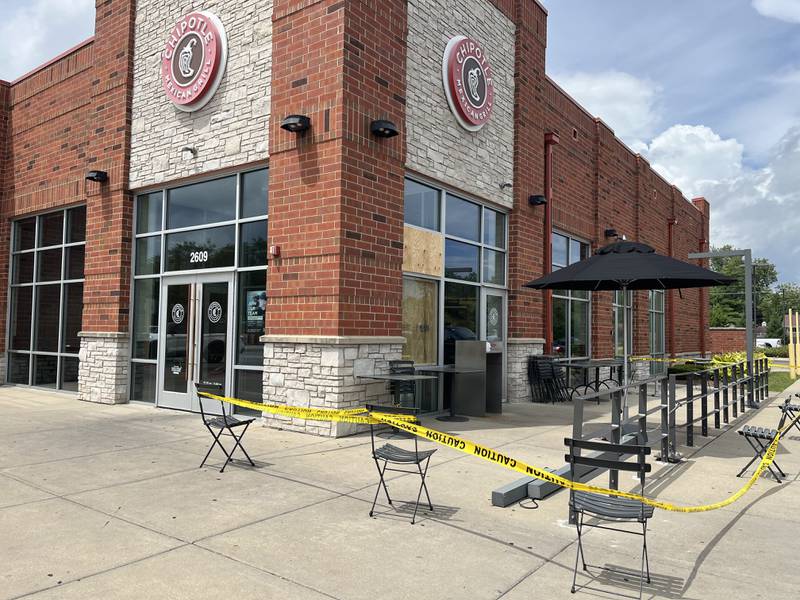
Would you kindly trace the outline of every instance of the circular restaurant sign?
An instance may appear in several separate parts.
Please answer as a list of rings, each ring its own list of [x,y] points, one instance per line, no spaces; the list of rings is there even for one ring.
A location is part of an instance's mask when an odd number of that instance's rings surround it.
[[[487,122],[491,115],[494,101],[494,86],[492,68],[481,45],[476,40],[463,36],[457,36],[450,39],[445,49],[442,64],[443,85],[450,108],[463,128],[472,131],[477,131]]]
[[[179,109],[188,112],[200,109],[211,99],[219,84],[226,66],[228,47],[223,23],[212,13],[205,11],[196,11],[183,16],[173,27],[167,40],[161,62],[161,77],[163,87],[168,97]]]

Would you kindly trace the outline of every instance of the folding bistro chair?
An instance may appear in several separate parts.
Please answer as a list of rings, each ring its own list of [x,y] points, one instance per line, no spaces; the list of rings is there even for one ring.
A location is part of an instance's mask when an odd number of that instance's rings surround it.
[[[251,466],[256,466],[241,443],[242,439],[251,423],[256,419],[252,417],[243,418],[225,414],[224,402],[220,401],[221,415],[207,413],[204,407],[204,402],[212,402],[216,400],[199,395],[203,392],[221,396],[224,392],[223,386],[215,384],[204,384],[195,382],[194,384],[200,409],[200,413],[204,424],[214,439],[200,466],[202,468],[215,446],[219,447],[226,456],[226,460],[219,472],[223,473],[227,465],[234,460],[233,455],[237,448],[241,449]],[[219,440],[224,435],[232,437],[235,441],[233,449],[229,453]],[[237,437],[235,429],[243,428]]]
[[[390,505],[394,507],[385,482],[385,475],[386,471],[417,474],[421,477],[421,481],[411,522],[412,526],[414,524],[421,497],[422,491],[425,492],[430,511],[434,511],[426,484],[426,478],[430,457],[435,453],[436,449],[420,451],[418,447],[418,438],[414,435],[414,451],[407,450],[388,443],[376,449],[374,425],[370,424],[371,446],[372,456],[379,474],[379,481],[369,516],[373,516],[379,493],[382,488]],[[419,409],[403,407],[367,405],[366,410],[391,414],[414,415]],[[415,466],[417,470],[404,469],[389,467],[390,464],[397,465]]]
[[[650,582],[649,560],[646,541],[647,521],[653,516],[654,508],[640,501],[580,491],[570,490],[570,510],[574,513],[578,539],[571,592],[576,593],[576,582],[579,558],[585,572],[591,567],[614,572],[616,570],[601,566],[587,564],[582,544],[583,527],[590,527],[604,529],[641,536],[643,540],[640,576],[640,585],[639,596],[641,600],[644,581]],[[617,444],[595,441],[587,441],[565,438],[565,443],[569,448],[569,452],[565,457],[570,464],[571,480],[576,481],[576,465],[584,465],[638,473],[643,496],[645,488],[645,474],[651,471],[651,465],[647,463],[645,457],[651,453],[650,447],[630,444]],[[586,514],[591,518],[606,522],[640,524],[642,528],[641,532],[602,525],[584,521]],[[619,458],[613,460],[580,456],[581,450],[618,454]],[[626,462],[622,457],[629,455],[636,456],[636,462]],[[629,573],[616,571],[625,575]]]
[[[789,409],[791,400],[787,399],[781,407],[782,413],[777,429],[771,429],[747,425],[738,430],[738,433],[744,437],[754,451],[754,456],[750,460],[741,470],[736,477],[741,477],[750,466],[757,460],[763,459],[765,452],[777,435],[779,430],[783,428],[784,423],[792,411]],[[768,468],[778,483],[782,483],[782,477],[786,479],[786,475],[774,459],[772,463]],[[773,466],[781,474],[780,478],[773,468]]]

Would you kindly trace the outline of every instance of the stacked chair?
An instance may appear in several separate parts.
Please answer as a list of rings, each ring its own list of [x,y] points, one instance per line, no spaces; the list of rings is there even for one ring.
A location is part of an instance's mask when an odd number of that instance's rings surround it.
[[[571,401],[572,397],[576,390],[567,385],[565,369],[552,357],[536,355],[528,357],[527,373],[533,402],[543,403],[550,402],[564,402]]]

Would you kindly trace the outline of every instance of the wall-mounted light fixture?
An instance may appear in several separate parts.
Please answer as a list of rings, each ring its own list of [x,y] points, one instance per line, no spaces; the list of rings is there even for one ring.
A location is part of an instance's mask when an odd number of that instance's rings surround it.
[[[605,238],[612,238],[619,237],[619,235],[616,229],[610,228],[609,229],[605,229],[604,234]]]
[[[97,170],[93,170],[86,173],[85,179],[89,181],[100,183],[104,183],[108,181],[108,173],[105,171]]]
[[[306,131],[310,128],[311,124],[310,118],[305,115],[289,115],[282,120],[280,127],[283,129],[292,133],[302,133]]]
[[[500,188],[500,190],[510,189],[513,187],[513,183],[509,182],[502,182],[498,184]]]
[[[532,206],[541,206],[547,204],[547,198],[543,195],[530,195],[529,198],[529,204]]]
[[[185,154],[190,154],[192,158],[196,158],[198,154],[197,148],[189,146],[183,146],[180,151],[182,156]]]
[[[396,125],[392,121],[386,120],[373,120],[370,125],[370,131],[372,135],[382,138],[390,138],[398,135],[399,131]]]

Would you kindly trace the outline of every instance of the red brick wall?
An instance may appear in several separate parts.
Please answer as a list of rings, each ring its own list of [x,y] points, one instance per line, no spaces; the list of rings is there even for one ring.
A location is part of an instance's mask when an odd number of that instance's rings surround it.
[[[10,132],[3,168],[0,232],[0,310],[5,314],[10,221],[24,215],[79,203],[87,203],[87,238],[83,321],[82,328],[87,331],[126,331],[127,327],[130,266],[131,204],[126,192],[130,118],[131,68],[133,36],[134,0],[109,0],[101,3],[96,15],[95,37],[10,85],[8,92]],[[109,172],[109,183],[102,186],[84,180],[85,173],[93,168]]]
[[[271,259],[268,280],[269,297],[266,328],[268,334],[351,335],[400,335],[402,288],[403,187],[405,136],[379,141],[368,132],[372,119],[389,118],[404,130],[406,2],[399,0],[385,0],[379,12],[366,0],[321,0],[317,2],[285,0],[275,3],[273,21],[272,121],[270,135],[270,241],[281,247],[281,257]],[[302,137],[279,130],[280,121],[287,115],[297,113],[310,115],[313,128]]]
[[[746,328],[707,328],[709,352],[713,354],[719,354],[729,352],[740,352],[746,350]]]

